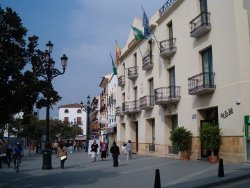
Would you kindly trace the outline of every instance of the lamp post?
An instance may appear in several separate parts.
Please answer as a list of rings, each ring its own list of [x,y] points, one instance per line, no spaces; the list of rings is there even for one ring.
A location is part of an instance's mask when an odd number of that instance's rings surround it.
[[[54,68],[55,62],[51,57],[52,49],[53,49],[53,45],[50,40],[46,45],[47,49],[45,53],[45,61],[42,68],[43,70],[41,76],[45,79],[46,83],[46,126],[45,131],[46,137],[45,144],[45,148],[43,152],[43,164],[42,169],[47,170],[52,169],[51,158],[52,152],[50,148],[49,127],[50,112],[51,98],[50,87],[52,83],[53,78],[54,78],[65,73],[65,71],[67,64],[68,57],[64,54],[63,55],[61,58],[61,63],[63,70],[61,73],[58,69]]]
[[[84,105],[82,101],[80,104],[81,104],[81,109],[87,113],[87,120],[86,135],[86,144],[87,146],[90,139],[90,116],[89,118],[90,114],[90,109],[91,111],[90,102],[90,97],[88,94],[87,101],[87,105]]]

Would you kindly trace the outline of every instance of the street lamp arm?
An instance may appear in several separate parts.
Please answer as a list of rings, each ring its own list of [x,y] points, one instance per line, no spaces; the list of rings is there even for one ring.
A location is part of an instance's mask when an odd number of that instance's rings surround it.
[[[54,79],[52,78],[59,76],[57,75],[61,75],[65,73],[65,69],[64,67],[62,72],[61,72],[57,69],[52,69],[51,71],[52,75],[51,73],[51,79]]]

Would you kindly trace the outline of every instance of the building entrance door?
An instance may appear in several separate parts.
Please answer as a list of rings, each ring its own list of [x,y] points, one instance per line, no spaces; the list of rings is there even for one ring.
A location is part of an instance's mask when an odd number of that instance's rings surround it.
[[[216,107],[217,108],[212,108],[198,111],[202,114],[202,115],[204,118],[204,120],[201,120],[200,123],[200,128],[202,128],[202,126],[209,124],[215,126],[219,126],[218,123],[218,108]],[[211,151],[205,148],[204,147],[202,142],[201,144],[201,158],[205,158],[209,156],[210,154],[211,156]],[[219,151],[219,149],[214,151],[214,155],[218,155]]]

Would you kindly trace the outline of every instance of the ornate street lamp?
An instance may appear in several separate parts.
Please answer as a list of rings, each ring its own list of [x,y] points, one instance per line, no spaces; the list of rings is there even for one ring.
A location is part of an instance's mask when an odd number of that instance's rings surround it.
[[[90,97],[88,94],[87,101],[87,105],[83,105],[85,104],[83,102],[79,103],[81,104],[81,109],[87,113],[87,120],[86,135],[86,144],[88,147],[88,143],[90,139],[90,116],[89,118],[91,108],[90,105]]]
[[[45,131],[46,137],[45,144],[45,148],[43,152],[43,164],[42,169],[46,169],[47,170],[52,169],[51,158],[52,152],[50,148],[50,142],[49,129],[50,109],[51,102],[50,89],[49,87],[51,86],[53,78],[54,78],[65,73],[65,71],[67,64],[68,59],[66,55],[64,53],[63,56],[61,58],[61,63],[63,70],[61,73],[58,69],[54,68],[55,62],[51,57],[51,54],[53,49],[53,45],[50,40],[46,45],[47,49],[45,53],[45,62],[43,65],[43,67],[41,67],[43,70],[40,76],[44,78],[46,82],[47,86],[46,91],[46,126]]]

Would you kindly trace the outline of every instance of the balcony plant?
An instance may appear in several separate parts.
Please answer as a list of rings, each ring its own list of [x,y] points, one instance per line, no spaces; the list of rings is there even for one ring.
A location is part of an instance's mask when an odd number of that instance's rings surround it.
[[[200,129],[200,140],[204,149],[207,149],[209,153],[211,153],[209,157],[208,155],[208,161],[211,163],[215,163],[218,161],[218,157],[217,154],[215,155],[219,150],[219,149],[221,142],[221,130],[218,125],[210,123],[203,125]]]
[[[190,160],[191,147],[192,141],[192,133],[183,127],[178,127],[176,128],[170,132],[170,139],[172,143],[172,145],[176,147],[179,153],[180,152],[181,152],[181,156],[183,160]]]

